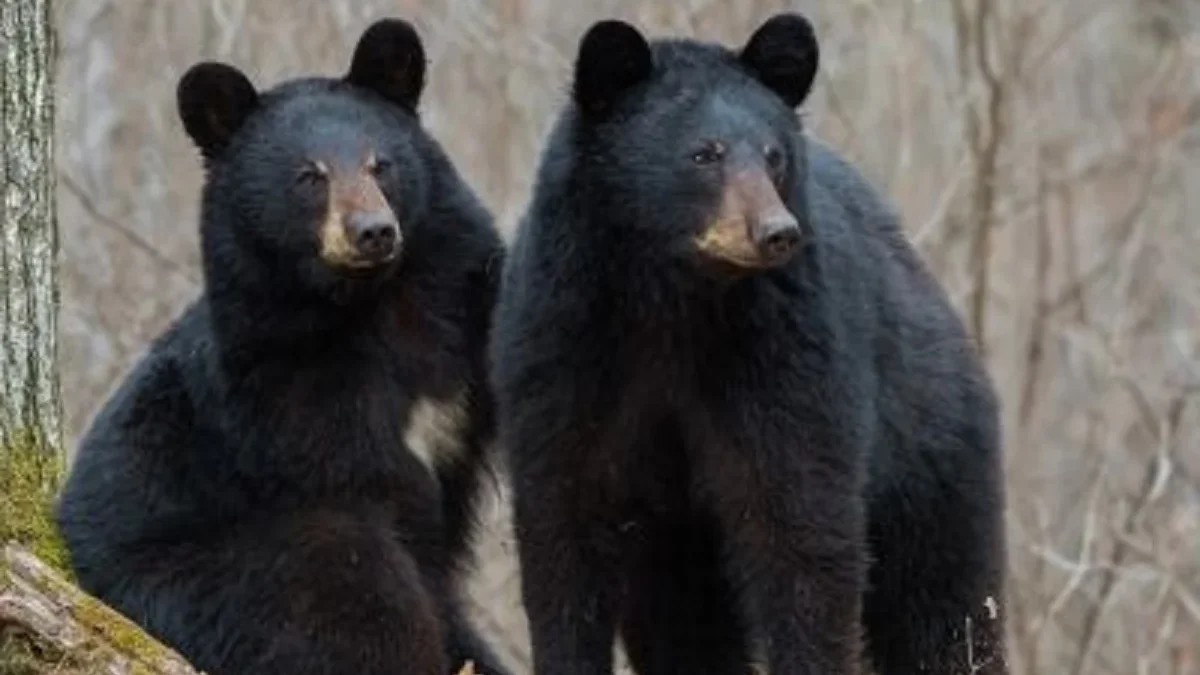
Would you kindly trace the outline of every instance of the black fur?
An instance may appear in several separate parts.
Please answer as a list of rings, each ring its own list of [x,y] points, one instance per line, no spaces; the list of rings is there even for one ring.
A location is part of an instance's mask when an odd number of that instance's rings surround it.
[[[352,65],[346,76],[348,82],[371,89],[393,102],[415,112],[425,84],[426,61],[422,43],[414,28],[408,22],[397,19],[384,19],[370,26],[361,39],[352,58]]]
[[[580,57],[576,61],[573,82],[573,96],[580,109],[586,113],[600,113],[615,102],[616,98],[623,94],[625,89],[644,79],[652,68],[650,49],[637,30],[628,24],[617,20],[605,20],[594,25],[583,38],[579,47]]]
[[[226,64],[213,62],[203,62],[193,66],[182,77],[177,88],[177,105],[183,126],[206,160],[210,159],[227,145],[234,133],[244,122],[246,118],[258,105],[258,93],[252,83],[240,71]]]
[[[1005,673],[1001,603],[1004,557],[999,424],[994,390],[958,315],[906,239],[892,211],[854,168],[804,134],[792,107],[804,101],[816,70],[817,47],[809,22],[793,14],[768,21],[741,51],[679,38],[648,43],[653,65],[633,80],[627,68],[588,62],[639,53],[626,31],[600,27],[616,44],[583,40],[575,73],[602,74],[579,81],[544,150],[531,203],[510,248],[496,311],[491,350],[502,446],[509,452],[525,605],[530,621],[535,675],[609,674],[613,641],[618,634],[641,674],[746,673],[746,663],[759,652],[774,675],[859,673],[865,657],[880,675]],[[711,220],[737,166],[768,172],[807,240],[787,265],[757,272],[704,265],[691,239]],[[601,112],[577,104],[596,99],[608,102]]]
[[[258,94],[235,68],[203,63],[180,80],[180,116],[207,160],[201,223],[205,286],[202,296],[157,339],[103,408],[85,435],[56,512],[80,584],[213,675],[379,675],[401,673],[444,675],[471,658],[482,673],[505,673],[464,616],[458,583],[471,539],[473,502],[495,423],[483,356],[502,245],[487,213],[414,113],[371,86],[388,66],[376,58],[366,79],[314,77],[288,81]],[[403,249],[395,263],[349,275],[322,264],[316,232],[330,202],[309,162],[357,162],[369,148],[379,157],[372,176],[400,224]],[[404,445],[404,426],[419,397],[447,398],[465,386],[467,411],[459,458],[428,468]],[[403,22],[386,22],[367,31],[356,53],[389,53],[374,42],[415,37]],[[406,69],[412,43],[396,57]]]

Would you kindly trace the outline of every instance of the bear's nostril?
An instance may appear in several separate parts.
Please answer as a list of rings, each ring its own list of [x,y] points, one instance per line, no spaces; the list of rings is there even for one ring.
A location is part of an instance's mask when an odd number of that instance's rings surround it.
[[[757,243],[761,253],[768,259],[779,259],[789,255],[799,246],[801,239],[801,230],[794,220],[790,220],[780,222],[764,224],[762,235]]]
[[[385,259],[393,254],[399,237],[399,229],[391,215],[380,213],[374,214],[362,214],[351,218],[348,224],[351,231],[354,245],[362,256],[373,259]]]
[[[393,225],[382,224],[365,228],[360,235],[360,247],[367,253],[371,255],[381,255],[389,253],[395,241],[395,229]]]
[[[366,228],[360,233],[360,242],[370,245],[387,243],[395,237],[391,227],[387,225],[379,225]]]
[[[766,244],[768,251],[773,254],[784,254],[790,251],[799,241],[799,233],[795,230],[787,230],[771,234],[767,239]]]

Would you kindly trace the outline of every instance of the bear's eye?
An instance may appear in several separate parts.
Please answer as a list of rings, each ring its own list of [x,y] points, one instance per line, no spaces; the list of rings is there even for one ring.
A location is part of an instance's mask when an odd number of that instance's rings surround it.
[[[378,177],[387,173],[393,165],[391,161],[383,158],[377,158],[370,166],[369,170],[373,176]]]
[[[768,168],[774,172],[780,171],[783,167],[785,159],[783,152],[779,148],[770,146],[765,149],[765,158]]]
[[[692,154],[692,160],[697,164],[704,165],[719,162],[725,156],[725,148],[722,143],[713,141],[706,144]]]
[[[326,173],[318,166],[313,165],[305,167],[298,172],[296,180],[300,186],[314,187],[322,185],[326,180]]]

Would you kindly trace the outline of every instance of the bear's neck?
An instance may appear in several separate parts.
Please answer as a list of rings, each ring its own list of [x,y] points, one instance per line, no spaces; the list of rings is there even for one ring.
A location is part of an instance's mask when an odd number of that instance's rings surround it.
[[[730,290],[748,280],[714,276],[697,267],[694,261],[685,259],[671,251],[669,243],[654,237],[652,224],[640,224],[627,222],[607,222],[602,219],[593,217],[577,221],[566,231],[560,231],[556,237],[585,252],[573,258],[575,273],[594,280],[586,285],[593,291],[608,297],[617,310],[640,315],[653,314],[666,319],[676,320],[696,314],[705,315],[721,306]],[[550,223],[550,228],[559,229],[559,223]],[[565,244],[552,248],[569,250]]]
[[[235,376],[250,370],[278,367],[300,369],[329,362],[335,351],[341,360],[359,350],[381,343],[399,344],[403,342],[405,306],[410,300],[403,284],[397,282],[355,293],[352,297],[337,299],[302,293],[290,294],[272,290],[211,284],[205,289],[210,325],[220,368]]]
[[[741,341],[760,329],[754,317],[804,309],[805,314],[824,312],[821,300],[819,253],[814,245],[800,252],[796,260],[785,268],[737,273],[730,269],[704,268],[694,259],[674,254],[665,242],[648,240],[651,224],[605,222],[595,217],[539,221],[553,240],[546,250],[570,250],[560,242],[575,242],[571,262],[563,265],[576,279],[593,316],[601,316],[621,338],[658,345],[657,353],[684,358],[684,354],[705,355],[712,345]]]

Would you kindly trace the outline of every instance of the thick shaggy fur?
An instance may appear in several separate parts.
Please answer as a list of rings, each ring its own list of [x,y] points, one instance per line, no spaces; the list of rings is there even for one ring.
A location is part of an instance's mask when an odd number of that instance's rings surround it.
[[[425,64],[416,35],[405,22],[387,20],[367,30],[347,77],[292,80],[260,93],[233,67],[200,63],[180,83],[180,115],[207,162],[201,226],[205,280],[204,294],[152,345],[89,427],[56,511],[81,585],[149,630],[210,675],[381,675],[444,675],[471,658],[483,673],[505,673],[464,617],[456,582],[469,549],[474,495],[495,423],[483,359],[501,245],[490,218],[432,138],[423,131],[415,111]],[[377,216],[400,226],[400,254],[389,263],[348,271],[329,265],[320,227],[334,227],[332,189],[311,171],[345,164],[355,186],[387,198]],[[365,155],[374,156],[369,179],[354,172]]]
[[[784,15],[768,21],[740,51],[689,40],[644,41],[633,27],[613,21],[596,24],[581,43],[572,95],[544,150],[533,196],[507,259],[491,347],[502,443],[508,450],[515,491],[515,519],[536,675],[597,675],[610,672],[613,641],[618,634],[641,675],[745,672],[748,661],[761,657],[774,675],[859,673],[865,659],[880,675],[1005,673],[1002,639],[1003,504],[997,400],[959,316],[906,239],[891,210],[855,169],[803,134],[792,107],[804,101],[816,70],[817,48],[810,24],[800,16]],[[803,243],[785,264],[752,261],[734,240],[743,230],[727,195],[750,176],[769,176],[778,195],[754,194],[760,202],[782,201],[800,227]]]

